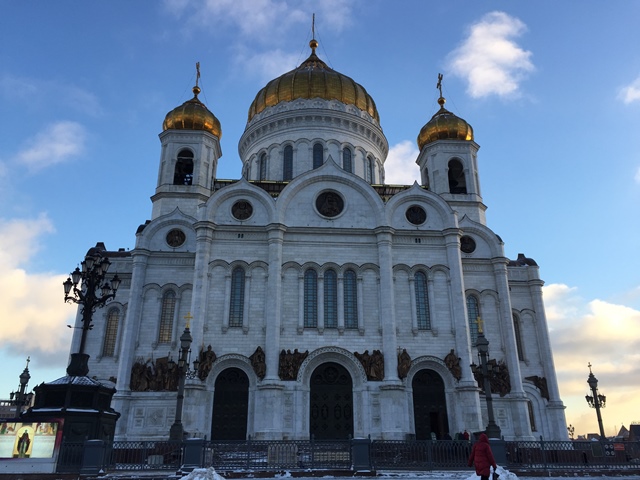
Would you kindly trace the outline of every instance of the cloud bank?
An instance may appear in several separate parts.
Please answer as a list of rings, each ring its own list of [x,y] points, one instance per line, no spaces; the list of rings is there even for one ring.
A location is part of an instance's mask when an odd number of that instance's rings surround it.
[[[532,52],[523,49],[514,40],[522,35],[526,30],[526,25],[521,21],[503,12],[496,11],[486,15],[479,21],[471,26],[467,36],[459,47],[449,54],[447,68],[455,75],[464,79],[467,83],[467,92],[474,98],[496,95],[502,97],[511,97],[518,96],[521,82],[535,69],[531,60]]]
[[[54,231],[52,223],[45,215],[32,219],[16,219],[10,220],[0,219],[0,316],[3,320],[3,326],[0,330],[0,349],[21,355],[26,352],[38,363],[45,365],[60,364],[61,368],[65,364],[70,343],[71,332],[64,326],[75,318],[75,309],[62,301],[62,283],[67,276],[47,272],[39,273],[28,272],[24,267],[37,252],[42,237]]]
[[[415,143],[408,140],[404,140],[390,148],[385,164],[385,184],[410,185],[416,181],[420,184],[420,173],[419,168],[415,162],[418,156],[419,152]]]
[[[587,300],[581,298],[577,289],[559,284],[552,284],[544,287],[544,295],[556,370],[563,402],[567,408],[566,413],[567,423],[574,425],[577,434],[594,433],[599,432],[595,412],[588,407],[584,397],[588,392],[587,380],[589,373],[588,363],[593,364],[593,372],[599,381],[599,392],[607,396],[607,404],[615,407],[615,416],[610,408],[603,410],[603,424],[607,435],[614,435],[623,423],[627,428],[631,421],[637,421],[637,386],[640,382],[640,311],[623,305],[615,304],[599,299]]]

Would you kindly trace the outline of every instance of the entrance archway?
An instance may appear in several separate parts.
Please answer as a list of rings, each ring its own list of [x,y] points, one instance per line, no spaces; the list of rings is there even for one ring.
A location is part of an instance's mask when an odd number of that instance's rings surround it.
[[[443,439],[445,433],[449,433],[448,418],[447,414],[444,382],[438,373],[429,369],[422,369],[416,373],[412,381],[414,414],[415,424],[415,432],[417,440],[427,440],[432,438],[431,432],[435,433],[437,439]]]
[[[316,439],[346,439],[353,435],[353,396],[352,379],[348,371],[342,366],[336,363],[330,362],[319,366],[313,371],[310,381],[310,406],[309,415],[310,435],[314,435]]]
[[[245,440],[247,432],[248,404],[248,393],[249,381],[247,376],[240,368],[228,368],[221,372],[216,379],[215,385],[211,433],[211,440]]]

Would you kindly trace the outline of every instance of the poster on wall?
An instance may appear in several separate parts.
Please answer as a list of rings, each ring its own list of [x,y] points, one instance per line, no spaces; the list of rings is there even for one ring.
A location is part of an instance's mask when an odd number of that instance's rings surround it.
[[[62,430],[61,428],[61,420],[56,419],[44,422],[23,423],[15,422],[0,422],[0,458],[14,458],[18,459],[23,458],[49,458],[53,457],[55,450],[61,439]]]

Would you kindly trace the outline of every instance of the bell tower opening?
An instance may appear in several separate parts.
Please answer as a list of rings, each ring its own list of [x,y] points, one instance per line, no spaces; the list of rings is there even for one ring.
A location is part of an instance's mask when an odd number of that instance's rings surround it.
[[[319,366],[313,371],[310,384],[310,408],[309,412],[310,436],[315,436],[316,439],[346,439],[353,436],[353,399],[352,380],[348,371],[342,366],[336,363],[329,362]]]
[[[173,185],[192,185],[193,179],[194,164],[193,159],[194,155],[191,151],[184,149],[178,153],[177,160],[174,172],[174,176]]]
[[[451,159],[448,164],[448,177],[449,183],[450,193],[455,194],[467,194],[467,186],[462,163],[456,159]]]

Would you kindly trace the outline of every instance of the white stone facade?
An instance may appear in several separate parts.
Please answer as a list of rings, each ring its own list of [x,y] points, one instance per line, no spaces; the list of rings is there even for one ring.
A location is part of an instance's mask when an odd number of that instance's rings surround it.
[[[246,434],[258,439],[304,439],[319,432],[313,426],[317,406],[313,374],[327,364],[338,364],[350,378],[351,399],[342,405],[353,419],[350,435],[378,439],[404,439],[423,435],[422,422],[427,421],[435,434],[482,431],[488,422],[485,401],[469,365],[478,362],[466,299],[474,295],[490,346],[490,357],[507,366],[510,390],[494,396],[495,417],[506,439],[567,439],[566,423],[555,374],[538,269],[528,258],[511,261],[505,257],[501,239],[486,226],[478,172],[477,145],[474,141],[440,140],[424,146],[417,160],[424,184],[384,189],[384,163],[389,148],[379,123],[356,107],[327,99],[294,100],[268,108],[251,119],[239,144],[244,177],[235,182],[216,182],[216,169],[222,155],[217,137],[205,131],[169,130],[162,133],[159,173],[150,220],[138,230],[135,250],[107,253],[123,282],[114,301],[98,312],[87,342],[92,377],[116,380],[115,409],[123,415],[117,423],[117,439],[166,439],[175,416],[176,391],[132,391],[131,374],[134,364],[170,356],[177,360],[186,315],[191,314],[192,360],[210,344],[217,357],[205,380],[190,377],[186,383],[183,423],[188,435],[211,438],[216,408],[216,380],[231,369],[246,380]],[[414,402],[417,379],[426,371],[439,382],[425,388],[441,401],[427,413]],[[282,350],[308,352],[293,379],[282,379],[279,370]],[[175,185],[174,176],[178,153],[186,149],[193,154],[192,183]],[[383,355],[384,377],[370,379],[357,356],[377,350]],[[462,163],[467,192],[451,194],[447,170],[452,158]],[[283,148],[293,146],[293,179],[283,182]],[[260,379],[249,358],[260,346],[265,353],[265,376]],[[161,325],[166,292],[175,299],[170,323]],[[115,339],[107,340],[107,320],[114,308],[119,320]],[[405,349],[411,359],[406,376],[398,377],[398,354]],[[460,379],[456,379],[444,358],[453,350],[459,359]],[[313,145],[322,144],[322,165],[313,169]],[[352,173],[344,170],[343,149],[352,150]],[[258,163],[263,152],[268,161],[261,175]],[[309,269],[315,272],[316,283],[305,284]],[[169,240],[168,235],[178,229],[184,238]],[[407,211],[414,206],[418,216],[410,222]],[[342,204],[326,208],[318,198]],[[244,278],[237,284],[233,272],[239,268]],[[460,248],[470,237],[476,248]],[[314,301],[316,324],[307,326],[312,317]],[[104,345],[116,341],[112,351]]]

